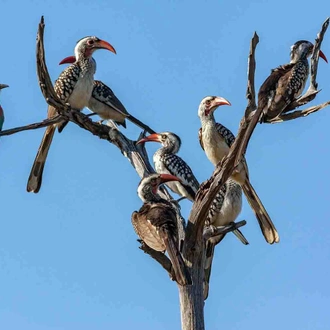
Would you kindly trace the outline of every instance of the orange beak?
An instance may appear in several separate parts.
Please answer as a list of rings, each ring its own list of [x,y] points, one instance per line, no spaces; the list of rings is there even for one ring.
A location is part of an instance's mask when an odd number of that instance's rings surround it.
[[[231,103],[229,101],[222,97],[216,97],[213,102],[213,106],[215,107],[215,106],[217,107],[222,105],[226,105],[231,106]]]
[[[115,55],[116,53],[116,51],[113,46],[109,43],[103,40],[101,40],[96,43],[96,47],[94,48],[101,49],[106,49],[114,53]]]
[[[147,142],[161,142],[160,137],[160,135],[156,133],[152,134],[150,134],[150,135],[136,142],[136,145]]]

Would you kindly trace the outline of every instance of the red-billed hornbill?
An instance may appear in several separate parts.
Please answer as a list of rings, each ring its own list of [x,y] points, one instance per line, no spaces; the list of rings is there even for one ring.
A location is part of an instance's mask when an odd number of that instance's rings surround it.
[[[305,85],[309,75],[309,68],[308,57],[312,54],[314,46],[311,42],[304,40],[300,40],[291,46],[290,63],[278,67],[272,70],[270,75],[260,87],[258,95],[258,107],[262,109],[262,114],[260,120],[262,122],[278,117],[287,106],[295,100],[300,97],[305,87]],[[319,55],[323,60],[327,62],[327,58],[320,49]]]
[[[207,96],[201,102],[199,108],[198,113],[202,126],[199,132],[199,137],[200,143],[208,158],[215,167],[229,152],[229,150],[235,139],[235,138],[231,131],[222,125],[215,122],[214,111],[221,105],[230,105],[230,102],[221,97],[211,96]],[[232,174],[231,178],[240,184],[247,199],[256,216],[263,234],[267,242],[271,244],[279,242],[279,236],[276,229],[265,208],[250,182],[247,164],[245,158],[244,158]]]
[[[106,85],[101,81],[95,79],[92,95],[88,103],[88,109],[100,116],[104,120],[112,120],[117,124],[121,125],[126,128],[126,123],[125,119],[127,119],[138,126],[145,129],[142,123],[136,118],[127,112],[126,108],[124,106],[114,93],[111,88]],[[75,56],[69,56],[62,60],[59,64],[73,63],[77,60]]]
[[[176,155],[180,149],[181,143],[181,139],[176,134],[169,132],[165,132],[159,133],[152,134],[138,141],[137,144],[147,142],[158,142],[162,144],[162,147],[153,155],[153,160],[156,172],[160,174],[170,174],[177,177],[181,180],[168,182],[166,184],[174,193],[179,194],[183,198],[187,198],[191,201],[194,201],[196,193],[199,188],[199,184],[191,169],[182,158]]]
[[[171,203],[166,200],[161,198],[158,194],[158,187],[165,182],[180,180],[177,177],[166,174],[151,174],[142,179],[138,187],[138,195],[144,204],[139,211],[134,211],[132,215],[132,222],[134,229],[137,234],[148,246],[157,251],[167,252],[171,260],[177,283],[183,286],[191,284],[191,279],[178,248],[177,214]]]
[[[309,68],[308,57],[312,54],[314,46],[311,42],[304,40],[300,40],[291,46],[290,59],[290,63],[282,65],[272,70],[270,75],[264,82],[260,88],[258,94],[258,100],[257,117],[252,118],[244,135],[244,141],[249,141],[250,138],[258,122],[265,122],[279,117],[289,104],[298,99],[302,93],[309,75]],[[320,50],[318,55],[326,62],[328,62],[326,57],[322,51]]]
[[[106,49],[114,53],[116,53],[112,45],[94,36],[88,36],[78,41],[75,50],[76,62],[65,69],[56,81],[54,88],[57,95],[63,102],[69,103],[73,109],[80,110],[87,106],[91,96],[94,84],[94,74],[96,70],[96,66],[95,62],[92,58],[92,54],[99,49]],[[45,132],[37,153],[27,184],[27,191],[37,193],[40,189],[42,181],[42,176],[46,158],[57,126],[60,133],[68,122],[64,120],[56,125],[48,126]],[[53,117],[58,114],[55,108],[48,106],[48,119]]]

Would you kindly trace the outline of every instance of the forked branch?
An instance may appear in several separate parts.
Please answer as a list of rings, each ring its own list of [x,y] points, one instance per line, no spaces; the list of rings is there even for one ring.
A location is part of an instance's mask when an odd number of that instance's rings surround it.
[[[123,155],[128,159],[140,177],[144,177],[146,174],[154,172],[146,153],[144,147],[140,145],[136,146],[135,142],[129,139],[117,129],[115,125],[108,124],[108,126],[93,122],[90,118],[79,111],[72,109],[69,104],[63,104],[56,94],[52,85],[45,60],[44,42],[43,39],[45,26],[43,16],[39,25],[37,39],[37,72],[40,86],[42,93],[48,104],[56,108],[60,116],[74,123],[102,139],[106,140],[118,147]],[[158,252],[144,245],[140,248],[161,264],[162,267],[168,271],[172,278],[171,262],[164,253],[160,255]],[[174,200],[164,187],[160,193],[162,197],[169,200]],[[174,203],[178,213],[178,223],[179,231],[185,230],[182,225],[180,211]],[[153,131],[146,125],[144,126]]]

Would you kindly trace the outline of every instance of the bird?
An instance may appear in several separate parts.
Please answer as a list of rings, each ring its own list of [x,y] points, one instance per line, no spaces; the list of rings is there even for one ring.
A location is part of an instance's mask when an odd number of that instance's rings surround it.
[[[305,85],[309,75],[309,67],[308,58],[312,54],[314,46],[311,42],[304,40],[299,40],[291,46],[290,57],[290,63],[285,64],[271,70],[271,73],[263,83],[260,88],[258,94],[258,103],[257,110],[251,114],[253,115],[244,134],[244,144],[246,146],[258,122],[263,123],[279,117],[287,107],[287,106],[300,97],[305,87]],[[324,53],[320,49],[319,56],[327,63],[329,63]],[[237,151],[241,154],[243,146]]]
[[[214,112],[220,105],[231,105],[229,101],[219,96],[208,96],[203,98],[199,106],[198,113],[202,126],[199,130],[199,138],[200,144],[206,155],[213,165],[216,166],[229,152],[231,145],[235,142],[235,137],[231,131],[221,124],[216,122],[214,116]],[[251,183],[249,177],[248,169],[245,157],[244,157],[230,177],[237,182],[241,187],[249,203],[255,214],[266,241],[271,244],[279,242],[279,235],[271,219]]]
[[[95,36],[88,36],[79,40],[75,47],[75,55],[78,60],[64,70],[56,81],[54,88],[57,95],[63,102],[69,103],[72,108],[77,110],[81,110],[88,105],[89,100],[92,93],[94,81],[94,74],[96,70],[96,64],[94,59],[92,59],[92,54],[99,49],[106,49],[116,54],[114,47],[106,41],[102,40]],[[30,173],[27,185],[27,191],[37,193],[39,192],[42,182],[42,176],[46,158],[57,126],[60,133],[68,122],[64,120],[56,124],[47,127],[40,145]],[[53,117],[58,114],[54,107],[48,106],[48,119]]]
[[[179,136],[171,132],[163,132],[161,133],[155,133],[139,140],[137,144],[148,142],[158,142],[162,144],[161,148],[157,150],[153,156],[153,160],[156,172],[160,174],[170,174],[178,177],[181,181],[171,181],[166,183],[167,187],[172,191],[182,197],[179,200],[186,198],[193,202],[195,200],[195,196],[200,186],[198,181],[194,175],[191,169],[184,160],[177,155],[178,152],[181,146],[181,140]]]
[[[91,98],[88,103],[87,108],[98,115],[104,120],[112,120],[117,124],[122,126],[126,129],[126,118],[132,122],[136,125],[145,130],[145,127],[142,122],[129,113],[128,112],[120,100],[116,96],[112,89],[100,80],[95,80]],[[59,64],[62,65],[62,64],[75,63],[77,57],[73,56],[68,56],[62,60]]]
[[[0,104],[0,130],[1,132],[4,123],[4,119],[5,119],[3,110]],[[9,87],[8,85],[4,84],[0,84],[0,91],[5,88]]]
[[[177,214],[171,203],[166,200],[161,198],[157,193],[159,186],[164,183],[170,181],[177,181],[180,179],[172,175],[153,173],[143,178],[140,182],[138,188],[138,195],[143,203],[139,211],[134,211],[131,218],[134,230],[139,237],[151,248],[157,251],[167,252],[171,261],[177,283],[183,286],[191,284],[191,278],[180,253],[178,247]]]
[[[309,68],[308,57],[312,54],[314,46],[311,42],[304,40],[299,40],[291,46],[290,59],[290,63],[282,65],[272,70],[271,73],[261,86],[258,93],[258,108],[262,109],[260,121],[263,122],[273,119],[281,115],[282,111],[291,103],[299,97],[300,97],[305,87],[305,85],[309,75]],[[319,56],[326,62],[328,62],[326,57],[320,49]]]
[[[242,208],[242,190],[239,184],[230,178],[226,182],[220,189],[212,203],[208,212],[205,223],[205,227],[215,226],[216,227],[228,225],[234,222],[240,213]],[[221,234],[207,239],[205,246],[204,278],[204,301],[208,297],[212,263],[213,261],[215,246],[220,243],[226,234]],[[243,234],[239,229],[232,231],[236,236],[244,245],[248,245],[249,243]]]

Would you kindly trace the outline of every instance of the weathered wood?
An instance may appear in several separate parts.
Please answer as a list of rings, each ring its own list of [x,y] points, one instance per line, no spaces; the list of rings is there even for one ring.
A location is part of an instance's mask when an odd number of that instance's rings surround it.
[[[204,330],[204,310],[203,289],[204,267],[204,240],[215,234],[231,231],[245,224],[245,220],[232,225],[219,227],[214,230],[203,229],[207,213],[211,204],[222,185],[226,182],[244,155],[252,133],[247,137],[247,130],[252,121],[258,121],[259,116],[256,112],[255,91],[254,80],[256,64],[255,57],[255,50],[259,40],[258,35],[255,33],[251,41],[248,61],[247,106],[243,117],[240,123],[239,131],[227,157],[218,165],[210,178],[202,184],[197,194],[191,210],[187,227],[185,227],[185,222],[180,213],[180,206],[175,202],[171,203],[177,208],[179,235],[182,245],[182,254],[194,284],[183,287],[178,285],[181,315],[182,330]],[[58,112],[58,117],[47,119],[42,122],[3,131],[0,135],[8,135],[27,130],[48,126],[63,118],[72,122],[96,136],[115,145],[130,162],[141,179],[146,174],[154,172],[145,149],[143,145],[136,145],[134,141],[122,134],[114,124],[103,125],[92,121],[89,117],[78,111],[73,109],[67,104],[63,104],[54,91],[46,65],[43,39],[45,24],[42,16],[39,26],[37,38],[37,71],[41,90],[48,104],[54,106]],[[312,75],[311,86],[308,93],[303,96],[300,101],[310,101],[317,93],[316,75],[318,59],[317,55],[325,32],[329,24],[329,17],[323,25],[316,41],[311,63],[312,69]],[[167,272],[171,279],[175,279],[170,259],[165,254],[156,251],[141,242],[141,250],[148,254],[160,264]],[[329,105],[330,101],[304,110],[281,115],[278,122],[290,120],[309,115]],[[160,192],[161,196],[170,201],[174,199],[163,186]],[[140,123],[149,132],[154,132],[151,128],[133,117],[135,121]]]

